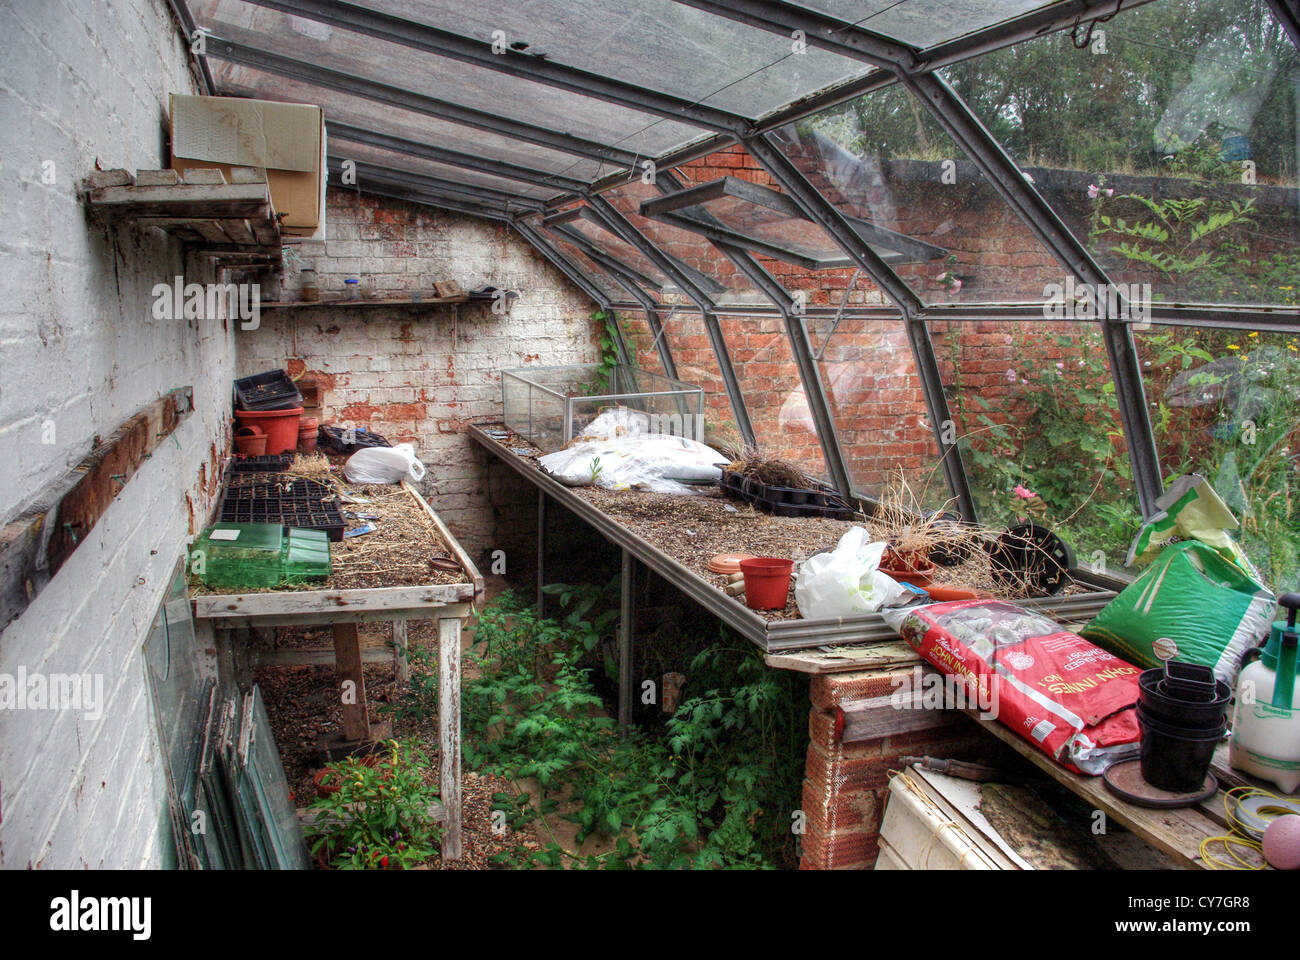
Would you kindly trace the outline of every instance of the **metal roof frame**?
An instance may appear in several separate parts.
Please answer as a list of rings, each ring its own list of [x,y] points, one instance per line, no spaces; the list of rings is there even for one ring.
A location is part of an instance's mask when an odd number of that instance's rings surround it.
[[[853,261],[847,255],[833,260],[821,260],[800,254],[796,250],[731,229],[714,217],[709,223],[681,210],[726,197],[734,198],[781,213],[790,218],[812,222],[805,212],[787,196],[764,186],[731,176],[727,176],[641,203],[640,214],[702,234],[705,230],[718,235],[721,242],[765,253],[775,258],[816,270],[851,266]],[[943,258],[948,251],[936,245],[917,240],[859,218],[845,215],[864,242],[896,252],[882,255],[884,262],[917,262]]]
[[[608,228],[638,249],[700,306],[740,425],[752,433],[716,320],[716,307],[692,269],[670,259],[598,195],[621,184],[644,162],[667,170],[738,141],[751,151],[799,210],[825,230],[853,263],[863,268],[895,308],[854,308],[849,314],[901,318],[907,327],[933,426],[938,430],[947,409],[925,323],[931,320],[1041,319],[1040,304],[923,304],[858,231],[783,155],[771,134],[782,126],[868,92],[901,82],[941,125],[1064,268],[1088,283],[1109,284],[1108,276],[936,70],[1000,48],[1131,10],[1154,0],[1065,0],[925,49],[801,7],[772,0],[674,0],[680,4],[787,37],[801,29],[809,45],[834,52],[875,69],[753,119],[525,53],[492,54],[491,44],[339,0],[248,0],[263,6],[697,127],[702,137],[655,158],[278,54],[261,46],[208,32],[206,55],[193,55],[200,87],[219,94],[208,63],[210,57],[619,167],[593,182],[348,125],[330,124],[337,138],[558,191],[547,199],[364,164],[365,191],[512,223],[582,198],[608,221]],[[1130,319],[1104,316],[1097,321],[1103,330],[1142,511],[1149,516],[1163,486]],[[1150,323],[1300,332],[1300,315],[1271,307],[1204,304],[1155,304]],[[782,288],[719,223],[686,222],[666,207],[655,215],[702,235],[733,260],[788,321],[791,313]],[[654,318],[658,308],[628,275],[628,267],[603,257],[595,261]],[[1300,48],[1300,0],[1266,0],[1294,44]],[[185,0],[167,0],[188,44],[198,27]],[[945,471],[954,493],[968,492],[960,457],[944,455]],[[583,272],[555,249],[557,267]],[[544,236],[529,224],[525,228],[545,243]],[[811,380],[801,365],[806,390]]]

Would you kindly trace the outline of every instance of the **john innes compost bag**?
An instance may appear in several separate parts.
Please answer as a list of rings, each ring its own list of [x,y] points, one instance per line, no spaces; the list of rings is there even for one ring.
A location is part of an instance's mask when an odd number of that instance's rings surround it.
[[[1275,596],[1250,573],[1224,555],[1224,551],[1199,540],[1188,540],[1165,547],[1153,564],[1119,594],[1081,632],[1086,637],[1149,669],[1162,663],[1153,652],[1153,644],[1162,638],[1172,640],[1177,649],[1171,654],[1181,660],[1212,667],[1217,678],[1233,687],[1243,653],[1267,635],[1275,607]]]
[[[932,666],[976,684],[975,702],[990,703],[996,719],[1071,771],[1099,776],[1112,762],[1136,755],[1141,735],[1133,708],[1139,696],[1139,669],[1040,615],[1004,601],[966,600],[883,610],[882,615]]]

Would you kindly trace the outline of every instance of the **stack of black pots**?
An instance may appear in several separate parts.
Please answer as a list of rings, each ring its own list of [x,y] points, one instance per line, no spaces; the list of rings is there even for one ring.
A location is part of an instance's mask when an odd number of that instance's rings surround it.
[[[1140,677],[1140,695],[1137,714],[1142,731],[1141,770],[1144,780],[1153,787],[1179,794],[1196,792],[1203,789],[1215,749],[1223,737],[1227,726],[1226,710],[1232,690],[1225,682],[1216,680],[1210,667],[1170,660],[1163,667],[1144,671]]]

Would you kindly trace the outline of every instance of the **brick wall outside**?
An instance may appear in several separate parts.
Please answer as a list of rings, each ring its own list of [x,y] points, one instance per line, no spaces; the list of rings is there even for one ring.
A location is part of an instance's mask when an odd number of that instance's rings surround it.
[[[495,314],[487,303],[416,307],[325,307],[263,311],[259,329],[239,332],[237,347],[240,376],[284,366],[295,376],[309,372],[324,389],[324,422],[340,426],[363,426],[396,442],[411,442],[428,471],[421,490],[475,558],[489,550],[521,545],[532,532],[532,497],[502,466],[490,467],[463,431],[471,421],[501,417],[500,369],[598,361],[593,303],[518,235],[495,222],[333,188],[327,196],[328,240],[303,242],[286,259],[283,297],[296,300],[301,265],[315,266],[322,291],[342,291],[346,277],[366,277],[380,296],[399,296],[419,289],[430,295],[434,281],[455,280],[465,291],[487,285],[520,291],[508,317]]]

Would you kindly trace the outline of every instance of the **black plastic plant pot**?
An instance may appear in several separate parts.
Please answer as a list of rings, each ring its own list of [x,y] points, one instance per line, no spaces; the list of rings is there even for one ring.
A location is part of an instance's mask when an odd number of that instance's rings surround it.
[[[1164,671],[1159,667],[1142,672],[1139,678],[1139,702],[1151,718],[1170,727],[1202,731],[1216,726],[1223,720],[1232,692],[1230,687],[1223,681],[1216,681],[1214,698],[1207,701],[1194,701],[1170,694],[1164,686]]]
[[[1216,749],[1223,735],[1223,727],[1191,737],[1167,732],[1168,728],[1152,720],[1139,707],[1137,714],[1142,734],[1140,761],[1142,776],[1150,786],[1176,793],[1191,793],[1202,788]]]

